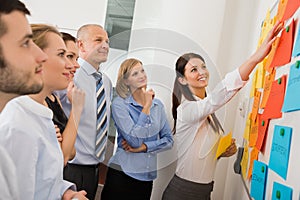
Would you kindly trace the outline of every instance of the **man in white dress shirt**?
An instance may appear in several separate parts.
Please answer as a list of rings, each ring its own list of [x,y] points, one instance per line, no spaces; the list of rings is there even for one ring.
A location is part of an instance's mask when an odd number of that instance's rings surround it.
[[[25,15],[29,15],[30,13],[23,3],[17,0],[0,0],[0,79],[0,114],[6,104],[6,103],[15,97],[25,94],[36,93],[42,89],[43,84],[41,76],[35,72],[40,67],[41,63],[45,61],[47,57],[31,40],[32,33]],[[4,147],[0,146],[0,183],[1,199],[10,199],[15,200],[20,199],[15,166],[10,156]]]
[[[97,157],[95,152],[96,146],[96,123],[97,119],[96,108],[97,104],[96,87],[96,73],[102,77],[106,106],[107,124],[109,124],[110,114],[110,107],[112,95],[112,84],[109,78],[102,72],[101,73],[100,65],[107,60],[109,49],[109,41],[107,33],[100,25],[94,24],[88,24],[82,26],[77,33],[79,52],[79,57],[78,62],[80,67],[75,74],[74,78],[74,82],[76,86],[84,91],[86,95],[85,103],[78,128],[78,131],[75,145],[76,149],[76,154],[74,159],[68,163],[63,174],[65,179],[75,183],[79,190],[84,189],[87,193],[87,197],[90,199],[94,199],[97,190],[99,173],[98,167],[100,162],[104,161],[105,149],[101,155],[102,156]],[[67,116],[70,114],[70,105],[66,100],[61,99],[64,110]],[[104,145],[106,146],[106,141]]]
[[[86,200],[84,191],[79,192],[75,192],[74,184],[63,180],[62,174],[63,166],[62,154],[56,138],[54,126],[52,122],[52,114],[51,110],[35,101],[28,96],[22,96],[20,95],[32,94],[40,92],[43,88],[42,69],[42,63],[46,61],[47,55],[38,47],[33,43],[32,36],[32,30],[25,15],[30,14],[23,3],[17,0],[0,0],[0,110],[0,186],[0,199],[27,199],[72,200],[70,199]]]

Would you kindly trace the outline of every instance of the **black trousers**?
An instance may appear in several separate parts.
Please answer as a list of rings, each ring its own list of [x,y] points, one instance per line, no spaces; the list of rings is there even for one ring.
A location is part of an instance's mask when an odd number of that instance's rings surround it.
[[[96,193],[98,185],[99,174],[99,170],[98,165],[83,165],[71,164],[69,163],[65,166],[64,171],[64,179],[68,181],[72,182],[77,185],[76,186],[78,191],[83,190],[85,190],[87,193],[86,197],[90,200],[94,200]]]
[[[123,172],[114,168],[109,167],[108,170],[104,187],[101,194],[101,200],[121,200],[119,199],[126,200],[149,200],[151,196],[153,181],[141,181],[133,178],[127,175]]]

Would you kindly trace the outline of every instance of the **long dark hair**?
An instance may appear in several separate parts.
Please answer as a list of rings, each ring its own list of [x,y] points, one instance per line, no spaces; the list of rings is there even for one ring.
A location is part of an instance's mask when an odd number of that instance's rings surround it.
[[[192,53],[187,53],[179,57],[176,63],[176,77],[174,83],[173,91],[172,96],[172,114],[174,121],[173,133],[175,134],[176,132],[177,111],[178,106],[181,104],[182,96],[189,101],[196,101],[196,100],[193,95],[193,94],[189,88],[188,85],[183,85],[177,80],[184,77],[185,67],[189,61],[189,60],[193,58],[197,58],[201,60],[205,63],[205,61],[203,57],[198,54]],[[213,112],[207,119],[210,124],[216,133],[217,132],[224,131],[219,121]]]
[[[66,42],[71,41],[75,43],[77,42],[77,39],[75,37],[68,33],[64,32],[60,32],[65,43],[68,43]]]

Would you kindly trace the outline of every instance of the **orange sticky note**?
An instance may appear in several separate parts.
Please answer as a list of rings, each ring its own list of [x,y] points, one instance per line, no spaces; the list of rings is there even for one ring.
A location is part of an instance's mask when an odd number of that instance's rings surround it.
[[[273,63],[274,56],[276,52],[276,50],[278,46],[280,40],[279,36],[278,38],[276,38],[272,45],[271,51],[270,52],[267,58],[265,66],[264,65],[266,72],[267,70],[270,74],[272,70],[271,67],[270,68],[272,61]]]
[[[265,108],[267,102],[271,89],[272,82],[274,81],[276,72],[275,68],[273,68],[270,74],[267,75],[264,80],[263,93],[262,99],[261,101],[260,108]]]
[[[286,10],[286,6],[288,2],[288,0],[279,0],[278,6],[277,13],[276,15],[278,20],[281,21],[282,17],[283,18],[285,10]]]
[[[252,147],[256,144],[257,139],[258,135],[258,126],[259,120],[257,115],[256,119],[252,120],[250,133],[249,136],[249,146]]]
[[[268,119],[280,118],[282,116],[282,112],[281,111],[284,99],[286,82],[286,75],[283,75],[283,76],[276,80],[272,82],[271,90],[267,101],[266,106],[263,112],[264,116]]]
[[[292,18],[292,16],[299,7],[300,5],[300,0],[288,0],[285,7],[284,13],[281,19],[281,21],[284,21],[290,18],[291,16]]]
[[[265,140],[265,136],[267,132],[268,129],[269,119],[268,119],[263,115],[258,115],[259,120],[258,127],[258,136],[257,138],[256,145],[255,145],[258,150],[263,151],[264,149]]]
[[[232,138],[232,134],[230,131],[230,133],[220,138],[220,139],[217,150],[216,154],[215,159],[219,158],[219,156],[221,156],[231,144]]]
[[[251,119],[252,121],[255,120],[258,113],[259,106],[261,93],[260,91],[256,90],[254,99],[252,107],[252,112],[251,110],[252,115]]]
[[[293,45],[294,37],[294,29],[295,31],[294,24],[294,20],[292,20],[292,22],[288,25],[287,25],[285,29],[282,30],[279,42],[273,59],[269,67],[270,68],[279,67],[284,65],[290,62],[292,54]]]
[[[250,163],[248,171],[248,178],[249,180],[252,176],[252,173],[254,160],[257,160],[258,159],[258,155],[259,151],[258,149],[254,147],[251,152],[250,159]]]

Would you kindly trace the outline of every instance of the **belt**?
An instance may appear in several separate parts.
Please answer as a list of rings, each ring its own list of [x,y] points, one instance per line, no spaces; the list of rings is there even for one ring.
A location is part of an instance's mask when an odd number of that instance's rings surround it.
[[[95,169],[99,167],[99,164],[89,165],[87,165],[77,164],[71,163],[66,164],[72,167],[85,168],[90,168]]]

